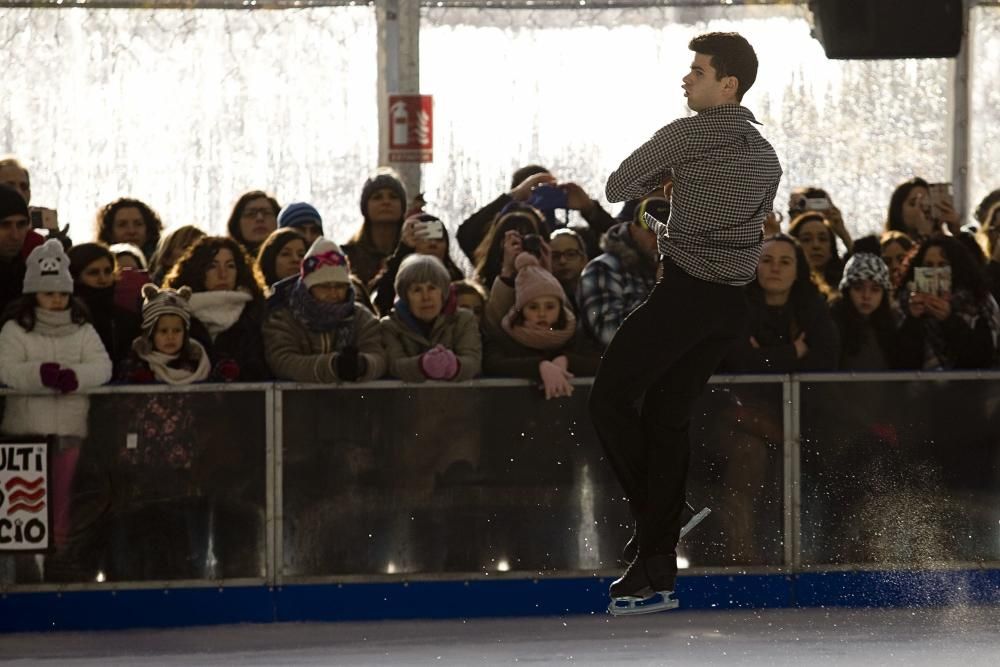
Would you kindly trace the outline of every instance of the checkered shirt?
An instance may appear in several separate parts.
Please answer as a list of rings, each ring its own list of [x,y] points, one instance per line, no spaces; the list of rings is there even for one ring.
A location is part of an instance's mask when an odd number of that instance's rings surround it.
[[[643,197],[659,186],[666,175],[674,174],[670,217],[666,224],[646,214],[646,223],[657,232],[659,251],[692,276],[707,281],[732,285],[745,285],[754,279],[762,244],[764,217],[772,210],[782,170],[772,146],[751,123],[759,124],[749,110],[739,105],[722,105],[705,110],[693,116],[677,120],[665,126],[621,163],[608,179],[605,193],[611,202]]]

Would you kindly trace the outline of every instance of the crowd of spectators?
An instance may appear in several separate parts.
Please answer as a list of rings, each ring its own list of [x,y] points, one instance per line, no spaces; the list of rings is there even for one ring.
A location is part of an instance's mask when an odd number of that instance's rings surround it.
[[[65,309],[76,323],[93,329],[114,371],[107,380],[120,383],[284,380],[318,383],[368,381],[378,379],[461,381],[480,376],[534,379],[547,399],[572,394],[571,378],[594,374],[602,352],[624,318],[645,299],[658,277],[657,239],[643,221],[670,217],[669,190],[627,203],[615,218],[578,184],[562,181],[538,164],[516,170],[509,189],[457,226],[454,247],[448,225],[409,197],[396,172],[381,168],[360,186],[360,223],[352,237],[340,245],[325,236],[321,211],[306,201],[282,205],[264,190],[239,195],[221,237],[189,225],[167,229],[153,206],[124,197],[99,208],[93,241],[72,246],[65,233],[32,229],[29,171],[13,158],[0,161],[0,307],[4,309],[0,380],[16,389],[35,390],[47,385],[41,376],[25,384],[11,366],[28,362],[32,353],[11,346],[17,336],[37,337],[23,316],[27,309],[44,309],[37,282],[25,281],[43,257],[55,257],[54,238],[71,281]],[[976,209],[976,225],[964,226],[950,198],[916,177],[898,186],[889,198],[883,234],[855,239],[829,193],[817,187],[793,188],[786,213],[769,215],[756,281],[745,287],[751,327],[723,362],[719,372],[764,373],[995,368],[998,364],[1000,269],[1000,194],[994,192]],[[452,257],[463,252],[474,269],[467,277]],[[30,361],[42,367],[58,358],[51,355]],[[182,340],[166,342],[171,326]],[[164,300],[173,308],[153,317]],[[567,211],[580,213],[570,224]]]
[[[533,164],[516,171],[509,189],[453,229],[408,194],[396,173],[382,168],[361,184],[358,231],[341,245],[324,235],[322,212],[306,201],[281,204],[264,190],[238,196],[222,237],[192,225],[167,226],[151,205],[125,197],[99,208],[92,242],[71,244],[64,230],[34,229],[29,172],[13,158],[0,161],[0,382],[20,392],[5,398],[0,435],[56,435],[52,460],[53,538],[57,551],[66,546],[71,527],[69,497],[88,426],[88,388],[106,384],[289,381],[305,383],[351,383],[393,378],[407,382],[460,382],[483,376],[532,379],[546,400],[570,396],[574,378],[594,375],[603,351],[624,319],[650,294],[661,272],[656,239],[645,221],[670,219],[669,188],[629,202],[613,217],[581,187]],[[756,278],[745,289],[750,326],[719,367],[725,373],[986,369],[999,367],[1000,307],[1000,190],[992,192],[975,210],[975,224],[964,225],[950,198],[917,177],[898,186],[890,196],[882,234],[856,238],[828,192],[818,187],[793,188],[787,210],[768,215]],[[124,489],[175,493],[195,456],[194,395],[168,392],[129,396],[128,429],[157,446],[120,450],[117,465],[132,472]],[[475,269],[467,276],[454,260],[460,252]],[[177,470],[180,481],[143,472]]]

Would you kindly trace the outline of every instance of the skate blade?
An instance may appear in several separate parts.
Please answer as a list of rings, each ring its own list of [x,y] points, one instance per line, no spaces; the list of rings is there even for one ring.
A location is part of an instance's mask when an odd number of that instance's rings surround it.
[[[691,518],[681,529],[679,535],[679,539],[683,538],[688,533],[704,520],[711,512],[710,508],[705,507]]]
[[[679,600],[671,597],[672,591],[664,591],[647,598],[625,597],[613,598],[608,607],[608,613],[615,616],[642,615],[675,609],[679,607]]]

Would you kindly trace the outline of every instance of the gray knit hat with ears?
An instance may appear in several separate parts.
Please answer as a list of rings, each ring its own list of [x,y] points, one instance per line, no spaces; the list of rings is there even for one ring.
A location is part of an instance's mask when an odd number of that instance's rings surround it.
[[[33,249],[26,260],[26,268],[22,294],[51,292],[66,293],[72,294],[74,290],[73,280],[70,271],[70,261],[61,242],[55,239],[50,239]]]
[[[142,307],[142,320],[141,327],[143,332],[148,335],[154,328],[159,318],[164,315],[176,315],[183,320],[185,329],[189,329],[191,314],[189,302],[192,292],[189,287],[184,286],[176,290],[166,288],[160,289],[150,282],[142,287],[143,302]]]
[[[843,276],[839,286],[840,292],[845,292],[853,285],[862,281],[869,280],[880,286],[888,293],[892,289],[889,270],[886,264],[879,256],[869,253],[858,253],[851,257],[845,266]]]

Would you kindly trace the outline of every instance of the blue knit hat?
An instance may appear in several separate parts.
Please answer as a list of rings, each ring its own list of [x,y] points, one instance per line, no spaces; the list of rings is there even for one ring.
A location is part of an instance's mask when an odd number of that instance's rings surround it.
[[[322,227],[322,219],[317,209],[310,204],[303,202],[296,202],[287,205],[281,210],[277,218],[277,223],[279,228],[290,227],[294,228],[309,223],[315,223]]]

